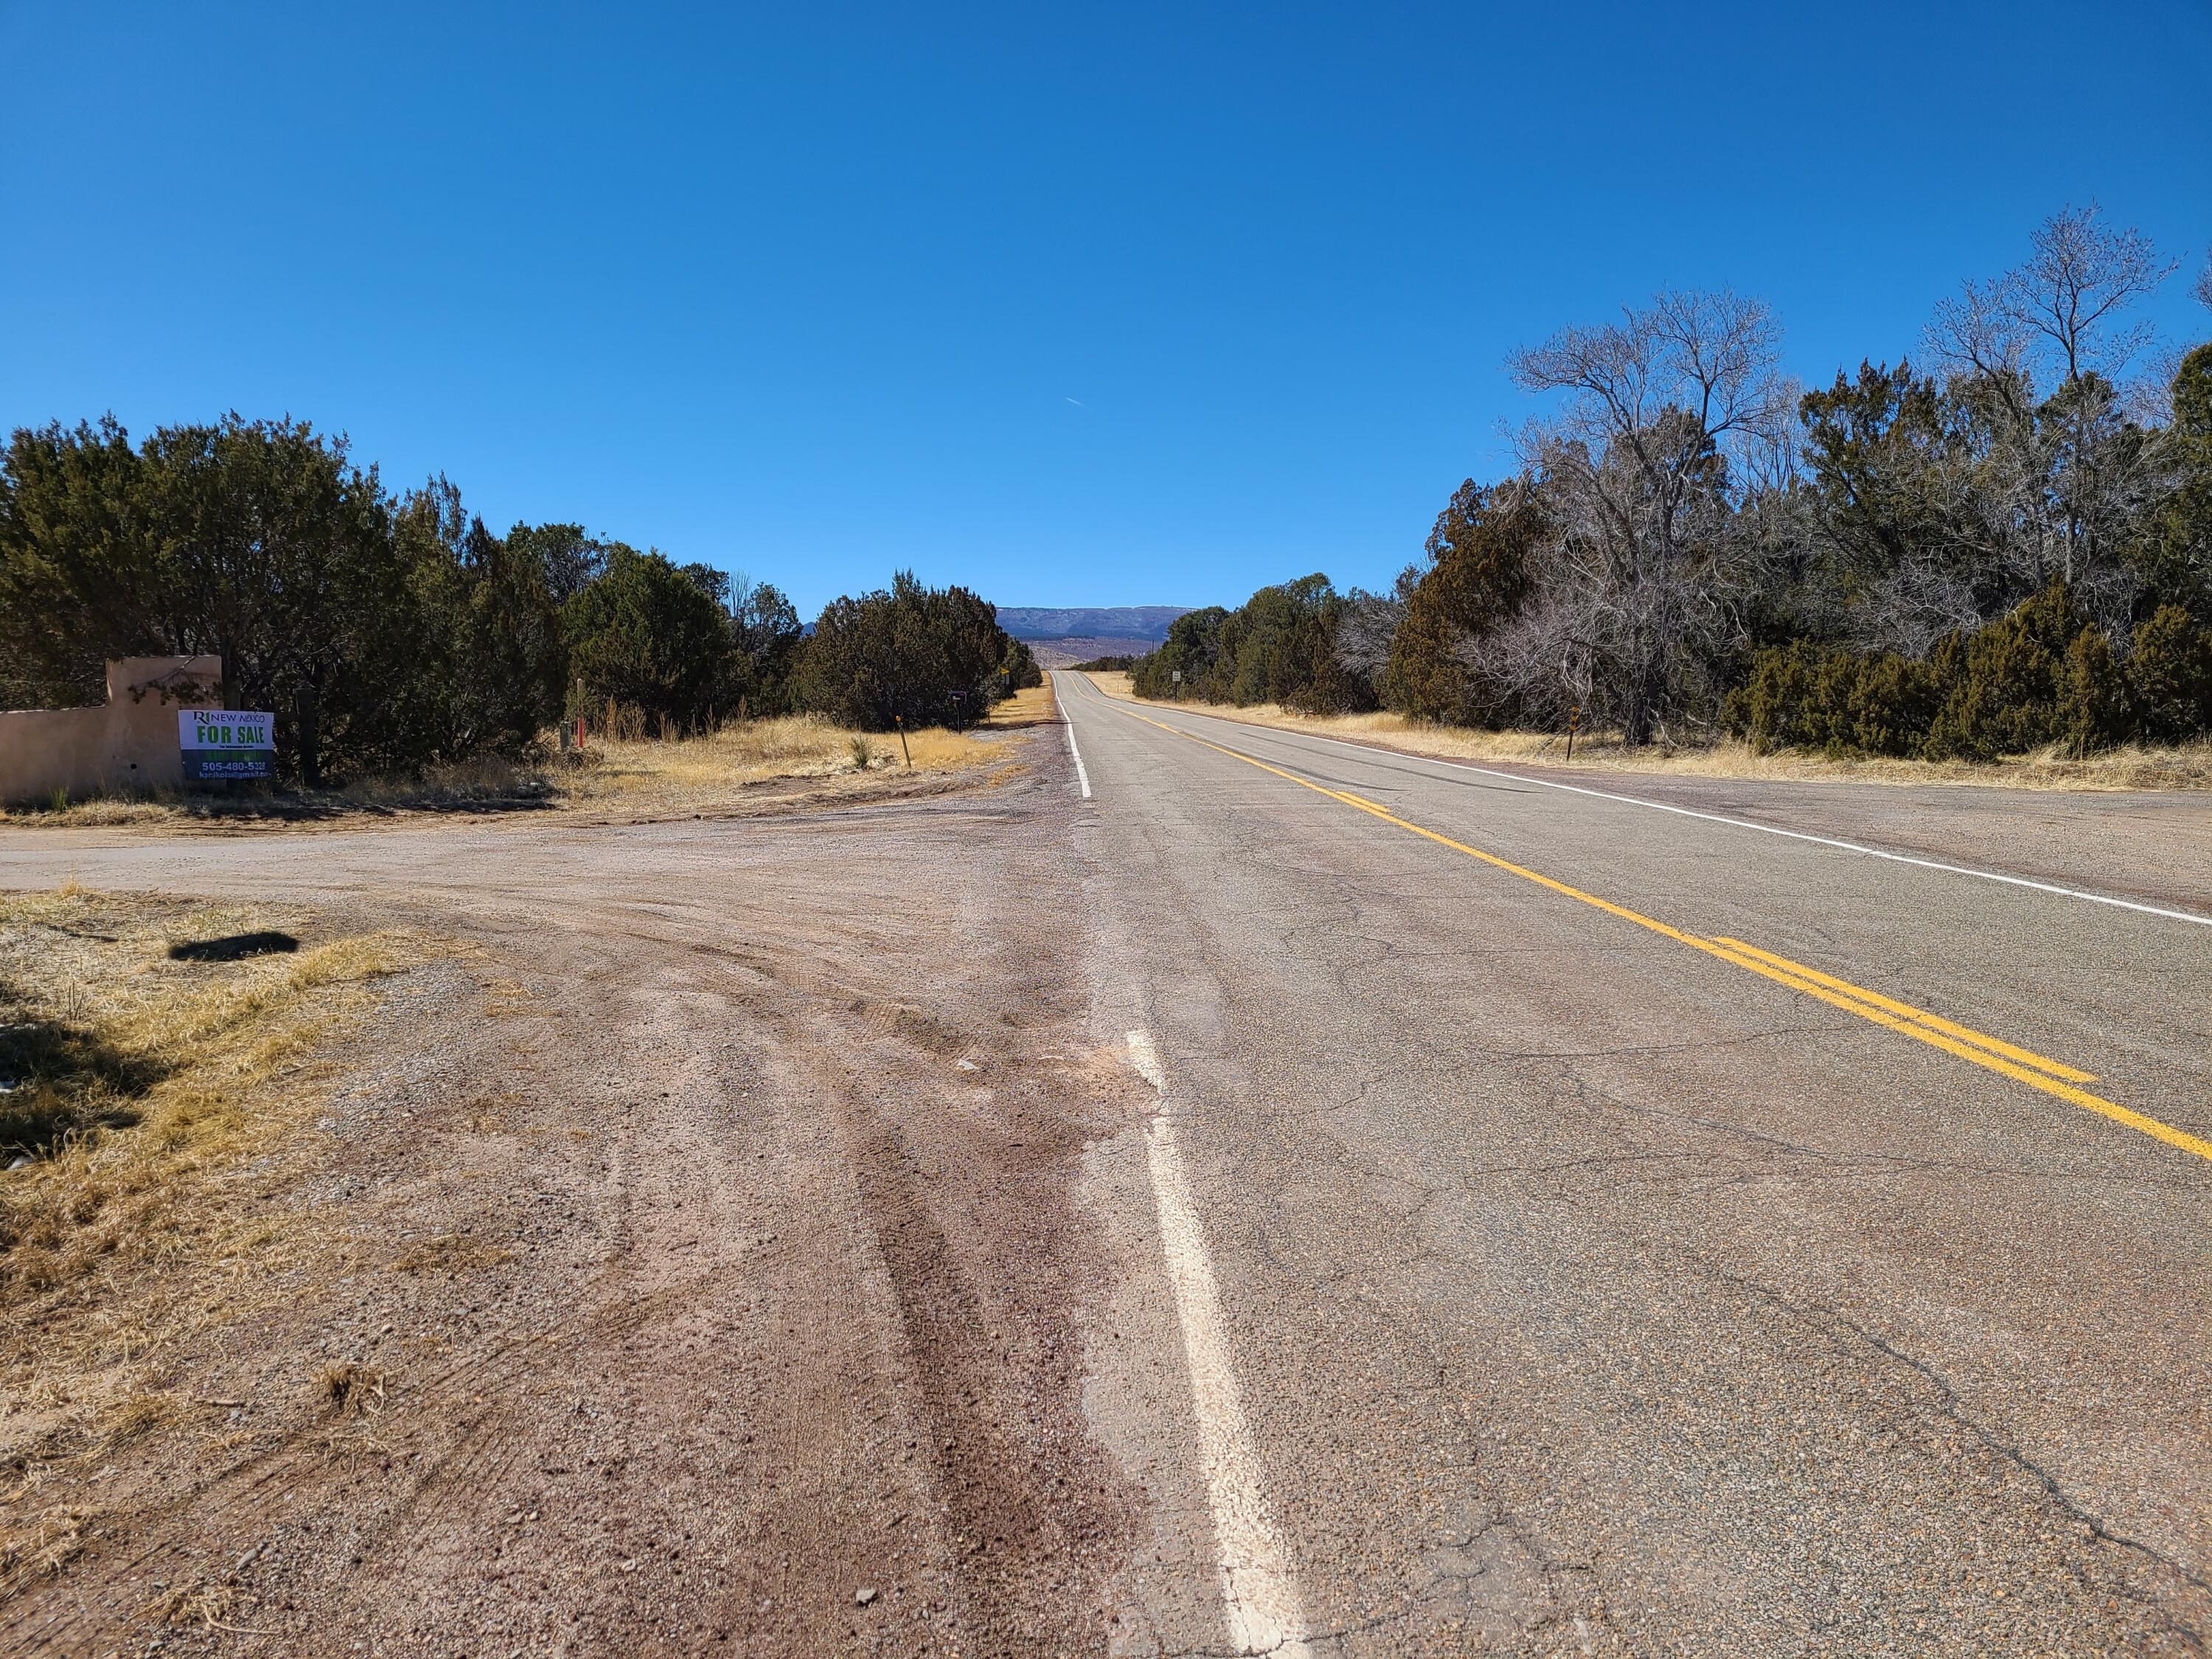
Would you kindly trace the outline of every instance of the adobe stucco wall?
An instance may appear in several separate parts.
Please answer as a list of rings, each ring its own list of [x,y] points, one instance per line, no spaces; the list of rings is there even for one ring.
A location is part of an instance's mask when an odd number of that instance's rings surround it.
[[[98,793],[180,785],[183,780],[176,712],[179,708],[220,707],[221,658],[204,656],[128,658],[106,664],[107,702],[98,708],[0,712],[0,803],[13,805],[46,801],[59,788],[78,799]]]

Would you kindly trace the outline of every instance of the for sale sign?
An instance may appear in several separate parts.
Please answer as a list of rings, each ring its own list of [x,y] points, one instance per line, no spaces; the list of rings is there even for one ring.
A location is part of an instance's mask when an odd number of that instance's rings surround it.
[[[274,774],[274,716],[267,713],[197,708],[179,711],[180,748],[184,776],[186,781],[270,778]]]

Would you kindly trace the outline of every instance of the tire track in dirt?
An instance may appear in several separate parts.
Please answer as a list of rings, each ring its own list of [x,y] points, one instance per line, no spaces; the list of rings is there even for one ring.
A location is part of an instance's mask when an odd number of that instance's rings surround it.
[[[270,1206],[313,1209],[319,1225],[356,1244],[210,1339],[188,1370],[297,1381],[255,1397],[234,1447],[148,1439],[123,1451],[103,1492],[106,1530],[67,1571],[0,1612],[0,1646],[88,1655],[143,1639],[154,1586],[214,1585],[230,1599],[222,1620],[163,1632],[167,1652],[366,1651],[1050,1653],[1100,1650],[1137,1502],[1085,1428],[1079,1311],[1104,1269],[1070,1196],[1089,1140],[1127,1121],[1127,1079],[1087,1050],[1077,897],[1060,804],[1041,791],[1012,791],[982,807],[958,799],[841,814],[563,835],[555,863],[483,860],[416,835],[346,854],[347,903],[460,933],[484,953],[356,1042],[330,1142]],[[313,1395],[314,1355],[369,1358],[392,1376],[381,1413],[334,1419]],[[272,879],[308,899],[319,860],[267,836],[214,847],[240,883]],[[447,1273],[394,1271],[404,1236],[477,1241],[477,1265]]]

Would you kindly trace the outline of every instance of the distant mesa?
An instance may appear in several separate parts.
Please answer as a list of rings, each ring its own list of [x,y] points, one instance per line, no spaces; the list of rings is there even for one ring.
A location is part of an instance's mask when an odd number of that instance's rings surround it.
[[[1095,641],[1121,647],[1112,653],[1093,652],[1085,654],[1127,654],[1133,642],[1139,653],[1164,641],[1170,623],[1191,608],[1176,606],[1135,606],[1055,609],[999,606],[998,622],[1011,635],[1026,641]]]
[[[1025,641],[1041,668],[1062,668],[1109,657],[1135,657],[1147,654],[1157,647],[1158,641],[1126,637],[1077,635]]]

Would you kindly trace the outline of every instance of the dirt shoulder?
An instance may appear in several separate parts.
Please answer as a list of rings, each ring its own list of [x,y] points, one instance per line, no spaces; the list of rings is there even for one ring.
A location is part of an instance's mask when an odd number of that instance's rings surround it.
[[[88,851],[93,878],[119,887],[131,869],[284,909],[301,937],[351,933],[366,917],[453,944],[386,977],[353,1027],[316,1052],[328,1072],[320,1103],[225,1187],[229,1237],[278,1241],[177,1264],[165,1345],[143,1382],[189,1407],[81,1454],[16,1455],[4,1509],[21,1547],[0,1613],[0,1648],[32,1652],[284,1653],[313,1650],[623,1653],[1054,1652],[1103,1649],[1141,1498],[1091,1441],[1082,1409],[1085,1337],[1074,1322],[1105,1269],[1071,1198],[1086,1146],[1138,1109],[1122,1066],[1090,1045],[1080,886],[1062,853],[1061,793],[1019,787],[723,824],[675,820],[520,838],[369,834],[348,842],[337,896],[325,838],[276,836]],[[48,1318],[120,1331],[128,1298]]]
[[[1833,759],[1795,751],[1763,755],[1733,739],[1697,748],[1627,747],[1609,733],[1577,734],[1570,762],[1564,734],[1521,732],[1489,732],[1426,724],[1390,713],[1315,716],[1264,703],[1250,707],[1138,698],[1127,673],[1090,672],[1085,677],[1114,699],[1143,706],[1177,708],[1248,724],[1306,732],[1438,757],[1501,762],[1588,774],[1804,782],[1844,781],[1903,786],[1956,784],[2001,788],[2065,791],[2212,791],[2212,740],[2168,748],[2131,747],[2077,760],[2048,750],[1993,763],[1926,762],[1875,757]]]

